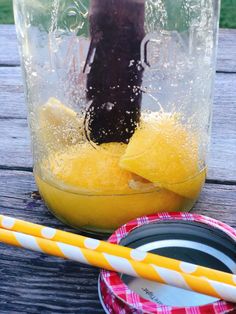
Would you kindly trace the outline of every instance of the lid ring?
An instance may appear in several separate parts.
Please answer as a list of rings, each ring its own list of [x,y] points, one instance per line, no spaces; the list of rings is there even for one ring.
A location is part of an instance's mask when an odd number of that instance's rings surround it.
[[[196,310],[200,313],[225,313],[236,308],[232,303],[221,300],[216,301],[216,302],[198,306],[184,307],[162,305],[145,299],[135,292],[130,289],[122,280],[118,273],[110,271],[101,270],[100,283],[102,294],[108,294],[109,296],[105,301],[109,300],[109,306],[115,306],[116,312],[120,305],[120,310],[125,309],[125,313],[131,313],[131,310],[135,310],[139,313],[148,313],[152,314],[157,313],[173,314],[184,313],[191,313],[191,308],[195,314]],[[159,213],[154,215],[146,216],[138,218],[122,226],[114,232],[108,241],[111,243],[117,244],[132,231],[137,228],[144,225],[157,222],[171,220],[177,220],[199,222],[209,226],[211,226],[222,231],[235,241],[236,241],[236,230],[224,223],[209,217],[197,214],[183,213]]]

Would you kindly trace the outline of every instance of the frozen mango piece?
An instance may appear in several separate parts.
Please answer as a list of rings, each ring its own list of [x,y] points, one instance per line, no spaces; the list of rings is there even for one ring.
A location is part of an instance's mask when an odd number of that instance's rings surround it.
[[[161,187],[165,188],[185,197],[193,199],[197,197],[204,182],[205,178],[205,171],[200,172],[199,166],[198,145],[196,138],[191,132],[184,127],[177,115],[170,115],[162,112],[157,118],[150,119],[142,121],[140,125],[135,132],[128,145],[124,154],[121,158],[119,164],[121,168],[132,172],[156,184]]]
[[[83,122],[82,118],[76,112],[71,109],[67,107],[55,98],[50,98],[45,104],[39,107],[38,114],[38,128],[37,133],[40,140],[43,146],[57,149],[64,145],[69,145],[74,144],[82,140],[83,136]]]

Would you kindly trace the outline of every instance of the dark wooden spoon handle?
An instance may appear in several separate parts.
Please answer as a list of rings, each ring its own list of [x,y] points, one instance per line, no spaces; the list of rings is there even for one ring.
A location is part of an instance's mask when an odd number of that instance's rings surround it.
[[[87,135],[93,141],[99,144],[107,142],[127,142],[134,132],[137,124],[139,122],[142,93],[140,89],[142,81],[143,68],[140,61],[140,48],[141,42],[145,35],[144,30],[144,1],[140,0],[91,0],[90,11],[90,29],[91,43],[85,68],[89,68],[87,78],[87,98],[89,101],[89,106],[87,109]]]

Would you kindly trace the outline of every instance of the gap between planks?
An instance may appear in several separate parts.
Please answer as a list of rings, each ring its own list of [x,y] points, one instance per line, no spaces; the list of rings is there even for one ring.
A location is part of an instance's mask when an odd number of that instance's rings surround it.
[[[0,64],[0,68],[5,68],[3,67],[8,68],[19,68],[21,67],[20,64]],[[223,74],[236,74],[236,71],[219,70],[216,70],[216,73]]]
[[[12,166],[0,165],[0,170],[10,171],[27,172],[33,173],[33,167],[14,166]],[[224,185],[232,186],[236,186],[236,181],[234,180],[227,180],[209,179],[207,178],[205,183],[207,184]]]

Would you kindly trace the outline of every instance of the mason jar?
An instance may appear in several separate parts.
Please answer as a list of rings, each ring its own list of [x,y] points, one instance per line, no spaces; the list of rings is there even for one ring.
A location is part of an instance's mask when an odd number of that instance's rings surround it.
[[[92,232],[109,232],[133,218],[158,212],[189,211],[198,197],[205,180],[207,169],[207,155],[210,129],[219,9],[219,0],[49,0],[14,0],[14,12],[22,66],[34,162],[34,175],[39,191],[47,206],[58,218],[77,228]]]

